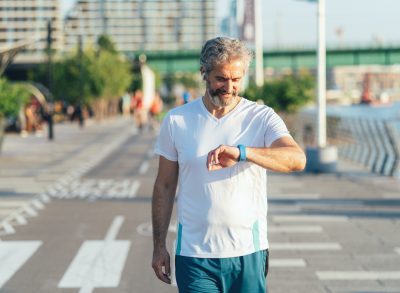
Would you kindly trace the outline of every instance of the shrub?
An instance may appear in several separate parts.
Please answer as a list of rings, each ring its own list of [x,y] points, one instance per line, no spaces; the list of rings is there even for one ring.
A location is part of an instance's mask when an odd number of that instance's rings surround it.
[[[9,116],[17,116],[18,112],[22,106],[27,100],[29,96],[29,92],[21,85],[12,83],[3,78],[0,78],[0,119]]]

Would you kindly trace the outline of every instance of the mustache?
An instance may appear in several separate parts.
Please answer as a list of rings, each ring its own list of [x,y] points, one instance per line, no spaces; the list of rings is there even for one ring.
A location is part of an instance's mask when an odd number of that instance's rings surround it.
[[[215,94],[227,94],[228,92],[226,90],[222,89],[216,89],[215,92]]]
[[[229,92],[223,89],[217,89],[213,91],[213,94],[217,95],[224,94],[231,94],[236,95],[236,91]]]

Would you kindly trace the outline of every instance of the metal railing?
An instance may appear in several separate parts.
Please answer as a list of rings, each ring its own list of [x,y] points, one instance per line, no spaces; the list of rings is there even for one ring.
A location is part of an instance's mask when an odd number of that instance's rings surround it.
[[[386,176],[400,177],[400,119],[383,119],[342,117],[333,115],[327,115],[327,138],[328,144],[337,146],[339,156],[363,165],[374,173]],[[316,124],[317,118],[315,113],[308,113],[304,112],[299,114],[294,132],[297,140],[304,146],[315,146],[316,128]]]

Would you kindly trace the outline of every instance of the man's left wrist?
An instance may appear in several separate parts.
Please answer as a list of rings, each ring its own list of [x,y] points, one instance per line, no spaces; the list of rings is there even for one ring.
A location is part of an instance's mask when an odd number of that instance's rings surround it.
[[[246,161],[246,148],[243,144],[239,144],[240,145],[237,145],[238,150],[239,148],[239,156],[238,161]]]

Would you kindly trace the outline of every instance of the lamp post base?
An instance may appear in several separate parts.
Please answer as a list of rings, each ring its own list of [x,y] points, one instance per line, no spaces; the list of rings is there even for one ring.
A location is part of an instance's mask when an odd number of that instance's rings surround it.
[[[336,146],[327,146],[322,148],[320,147],[307,147],[306,152],[307,162],[305,170],[306,172],[317,173],[332,173],[336,172],[337,166],[337,160],[338,154]]]

